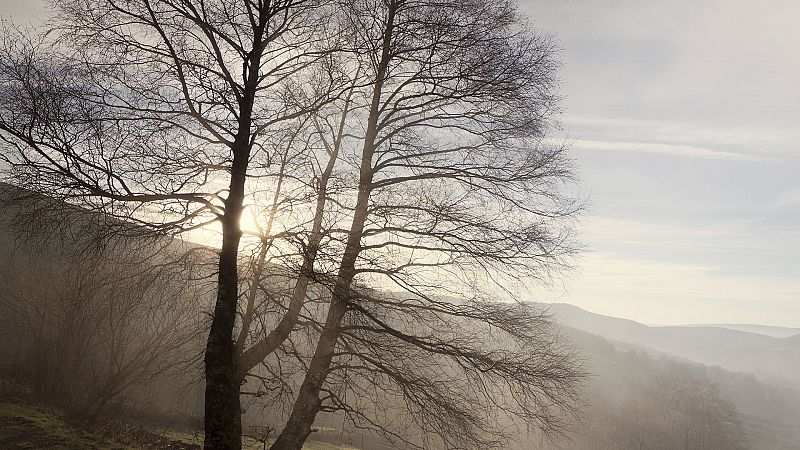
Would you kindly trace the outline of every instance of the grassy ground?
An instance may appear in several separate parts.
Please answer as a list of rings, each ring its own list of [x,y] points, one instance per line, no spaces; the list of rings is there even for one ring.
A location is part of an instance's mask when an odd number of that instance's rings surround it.
[[[0,402],[0,449],[85,449],[90,450],[101,449],[127,450],[135,447],[126,446],[100,435],[69,426],[64,421],[61,415],[56,411],[18,403]]]
[[[202,434],[175,430],[159,429],[148,429],[127,425],[118,425],[113,427],[113,431],[99,432],[88,431],[69,424],[59,411],[18,401],[0,400],[0,449],[97,450],[167,449],[174,450],[187,450],[200,448],[202,443]],[[307,450],[355,450],[351,447],[321,442],[308,442],[303,448]],[[264,443],[251,438],[244,438],[244,449],[250,450],[263,449]]]
[[[156,432],[172,440],[202,446],[202,434],[160,429]],[[339,444],[335,444],[309,440],[303,447],[304,450],[359,450],[350,446]],[[269,449],[269,445],[272,443],[273,439],[269,439],[265,447],[264,442],[245,436],[243,439],[243,450],[256,450]]]

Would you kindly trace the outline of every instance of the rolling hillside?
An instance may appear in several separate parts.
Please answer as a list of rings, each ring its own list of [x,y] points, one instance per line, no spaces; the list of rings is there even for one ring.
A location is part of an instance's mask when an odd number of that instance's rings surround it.
[[[751,376],[715,367],[680,360],[664,355],[654,357],[643,351],[621,349],[602,337],[569,327],[564,327],[564,332],[586,359],[586,369],[592,374],[587,387],[588,421],[577,434],[574,443],[566,444],[563,449],[600,449],[597,439],[616,429],[637,429],[636,418],[626,413],[621,415],[612,424],[601,422],[615,406],[626,412],[627,405],[619,406],[620,401],[637,397],[637,386],[677,377],[687,377],[691,379],[710,379],[718,386],[721,397],[735,407],[741,420],[749,448],[756,450],[800,450],[800,397],[800,390],[772,385],[760,381]],[[604,448],[615,447],[606,443]]]
[[[771,383],[800,389],[800,335],[781,338],[769,336],[764,334],[714,326],[648,326],[634,321],[596,314],[568,304],[556,303],[547,306],[556,319],[564,325],[609,339],[625,346],[663,353],[708,365],[716,365],[730,370],[753,374],[761,380]]]

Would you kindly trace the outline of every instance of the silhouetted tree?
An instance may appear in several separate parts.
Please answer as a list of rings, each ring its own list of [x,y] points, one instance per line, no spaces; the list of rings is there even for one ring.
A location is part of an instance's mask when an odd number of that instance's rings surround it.
[[[499,303],[475,287],[501,292],[512,283],[521,285],[547,277],[550,270],[563,266],[572,249],[570,221],[580,207],[565,191],[572,174],[562,148],[545,145],[544,138],[556,103],[553,52],[550,42],[532,32],[509,2],[419,1],[352,1],[346,6],[347,34],[354,52],[347,62],[359,68],[357,86],[363,86],[347,123],[349,131],[343,159],[355,180],[336,196],[338,226],[330,227],[329,267],[320,261],[321,282],[330,292],[330,302],[321,315],[310,315],[316,345],[312,356],[300,356],[305,373],[287,423],[272,449],[300,449],[319,411],[343,411],[359,426],[374,426],[365,411],[344,398],[370,403],[366,393],[381,389],[395,401],[376,406],[407,405],[409,415],[428,436],[438,436],[442,445],[492,446],[502,442],[504,431],[497,421],[497,411],[555,433],[563,427],[580,378],[568,351],[559,346],[540,315],[526,306]],[[402,291],[399,295],[378,294],[376,287]],[[395,434],[408,445],[425,445]]]
[[[327,60],[329,42],[337,33],[329,25],[328,10],[322,2],[293,0],[268,1],[88,0],[55,1],[55,32],[28,38],[25,32],[5,26],[0,67],[0,135],[4,142],[3,160],[16,181],[35,189],[159,231],[187,231],[218,222],[222,235],[218,269],[218,286],[205,356],[206,384],[206,447],[211,448],[240,448],[241,442],[238,359],[233,336],[239,295],[238,258],[242,232],[240,227],[248,177],[271,173],[270,139],[281,139],[283,126],[319,107],[331,95],[338,80],[317,78],[320,84],[310,88],[304,72]],[[306,89],[307,104],[285,100]]]

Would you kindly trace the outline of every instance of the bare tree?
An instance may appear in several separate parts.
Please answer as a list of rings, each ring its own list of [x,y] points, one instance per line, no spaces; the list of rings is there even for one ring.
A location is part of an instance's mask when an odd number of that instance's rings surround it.
[[[367,1],[348,4],[346,16],[359,75],[362,101],[349,117],[344,164],[352,170],[354,182],[334,201],[345,213],[330,230],[328,253],[337,255],[322,272],[333,276],[318,280],[330,290],[330,301],[321,318],[313,314],[308,317],[318,333],[314,353],[301,364],[306,372],[288,421],[272,449],[299,449],[310,434],[315,417],[321,411],[342,411],[360,426],[376,426],[363,410],[344,400],[347,391],[361,399],[377,385],[396,397],[392,404],[402,404],[427,436],[436,435],[444,446],[494,446],[503,441],[504,430],[496,414],[516,417],[554,433],[563,428],[581,376],[567,350],[555,341],[542,316],[527,306],[499,303],[479,290],[500,292],[512,282],[521,284],[546,278],[550,270],[564,266],[572,248],[570,221],[581,206],[566,193],[571,174],[562,148],[546,146],[544,139],[555,104],[553,48],[548,41],[532,32],[508,2]],[[387,436],[424,447],[425,442],[415,441],[383,428]],[[380,295],[378,287],[404,292],[397,295]],[[480,404],[494,413],[482,415]],[[302,354],[295,346],[288,353]]]
[[[590,427],[583,438],[569,448],[590,448],[639,450],[644,449],[748,449],[748,440],[735,407],[722,396],[716,383],[701,369],[680,363],[672,363],[659,366],[660,371],[634,384],[630,393],[612,402],[593,399],[598,404],[592,409],[589,419]]]
[[[238,361],[233,336],[239,293],[238,258],[242,233],[240,222],[247,192],[246,179],[272,171],[269,141],[284,136],[282,127],[318,108],[333,93],[338,79],[318,79],[324,86],[309,92],[305,105],[284,100],[307,86],[297,82],[305,71],[328,58],[327,44],[336,34],[326,18],[328,9],[321,2],[292,0],[271,1],[85,0],[55,0],[57,22],[54,33],[30,40],[7,25],[2,45],[0,132],[4,145],[3,161],[16,180],[42,191],[160,231],[187,231],[218,222],[223,236],[219,253],[217,296],[205,356],[206,380],[206,447],[211,448],[239,448],[241,444]]]

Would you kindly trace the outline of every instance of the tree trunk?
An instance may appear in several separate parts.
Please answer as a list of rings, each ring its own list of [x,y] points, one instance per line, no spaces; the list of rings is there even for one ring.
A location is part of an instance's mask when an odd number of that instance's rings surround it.
[[[320,392],[330,369],[340,331],[341,322],[347,310],[347,306],[350,299],[350,288],[356,272],[355,264],[361,250],[361,240],[367,217],[374,173],[372,163],[377,135],[381,96],[391,54],[391,43],[398,3],[391,1],[389,5],[383,39],[380,62],[377,69],[359,169],[359,190],[352,223],[333,293],[325,324],[307,372],[286,425],[270,450],[300,450],[311,432],[311,427],[317,414],[321,408]]]
[[[311,432],[311,427],[321,407],[320,391],[328,374],[339,335],[341,322],[346,312],[350,293],[350,286],[355,275],[355,263],[361,249],[360,242],[366,218],[370,192],[369,186],[371,182],[371,148],[367,147],[362,164],[360,190],[352,226],[332,295],[331,302],[323,329],[291,413],[286,425],[271,448],[271,450],[300,450]]]
[[[221,220],[223,237],[218,266],[218,289],[215,307],[205,353],[205,372],[206,380],[204,421],[205,431],[204,445],[206,449],[233,450],[241,450],[241,416],[240,393],[241,379],[238,368],[238,356],[233,335],[236,317],[238,298],[238,253],[242,232],[239,224],[243,208],[245,183],[249,158],[249,138],[248,127],[252,105],[252,96],[243,110],[247,113],[241,120],[239,134],[233,150],[234,158],[231,168],[231,179],[228,197],[225,201],[225,212]]]
[[[206,380],[204,422],[205,430],[204,449],[227,450],[240,450],[242,443],[240,388],[242,380],[238,366],[238,356],[234,335],[234,331],[239,293],[238,288],[238,252],[242,234],[240,226],[252,139],[251,131],[253,109],[260,76],[262,42],[267,22],[266,9],[261,9],[259,21],[253,37],[253,51],[248,55],[249,63],[245,65],[245,82],[243,95],[239,101],[239,112],[237,136],[231,148],[233,157],[229,190],[221,220],[223,239],[219,261],[217,298],[205,353],[205,372]]]
[[[350,283],[340,278],[337,282],[323,331],[296,400],[288,422],[270,449],[275,450],[300,450],[311,432],[311,427],[321,406],[320,391],[327,375],[331,363],[339,333],[339,326],[346,310],[346,299]]]
[[[236,226],[232,231],[230,225],[223,223],[223,244],[220,253],[217,298],[205,354],[205,374],[206,378],[205,401],[205,449],[241,449],[241,429],[240,382],[236,361],[235,345],[232,339],[238,296],[238,269],[237,262],[239,241],[241,233]]]

